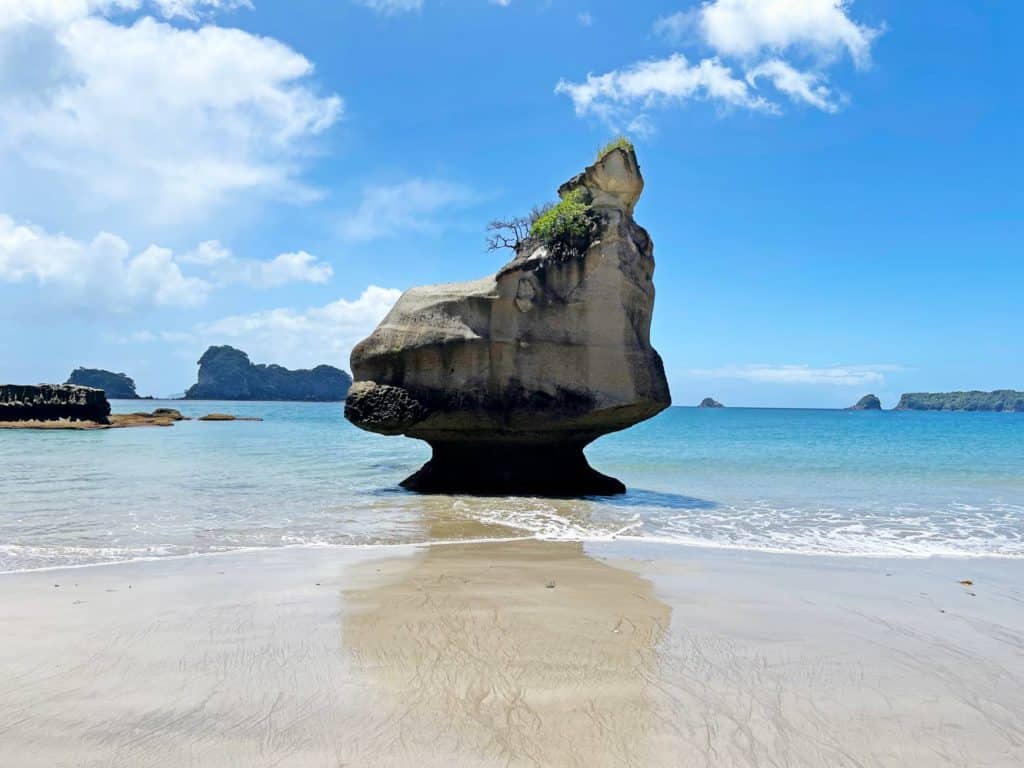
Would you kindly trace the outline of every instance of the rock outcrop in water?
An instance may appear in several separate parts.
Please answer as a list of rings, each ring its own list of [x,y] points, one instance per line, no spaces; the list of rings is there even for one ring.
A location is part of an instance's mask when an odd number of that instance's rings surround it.
[[[703,408],[724,408],[723,404],[716,400],[710,397],[705,397],[700,403],[698,407]]]
[[[960,391],[945,393],[908,393],[902,395],[895,410],[971,411],[1024,412],[1024,392],[1011,390],[997,390],[992,392],[974,391]]]
[[[329,365],[320,365],[310,370],[290,370],[278,365],[253,364],[246,353],[229,346],[213,346],[208,349],[199,360],[198,382],[186,391],[184,399],[225,400],[248,400],[338,402],[344,400],[351,384],[351,377],[345,372]]]
[[[410,436],[430,443],[434,455],[422,469],[403,482],[404,487],[421,492],[568,495],[623,493],[623,483],[592,470],[582,451],[594,439],[652,417],[671,404],[661,359],[648,340],[654,301],[652,240],[631,216],[644,185],[633,149],[616,147],[558,190],[561,198],[586,201],[594,232],[585,248],[573,252],[530,239],[518,246],[516,257],[495,274],[475,281],[415,288],[405,293],[371,336],[354,348],[351,361],[355,382],[346,401],[345,415],[357,426],[380,434]]]
[[[854,405],[848,408],[847,410],[881,410],[882,408],[879,398],[873,394],[868,394],[863,397]]]
[[[42,384],[38,385],[0,385],[0,422],[36,422],[69,421],[93,422],[97,424],[108,424],[111,409],[103,390],[73,385]]]
[[[108,399],[139,399],[133,379],[122,373],[115,373],[101,369],[93,369],[78,367],[72,373],[65,384],[95,388],[103,390]]]

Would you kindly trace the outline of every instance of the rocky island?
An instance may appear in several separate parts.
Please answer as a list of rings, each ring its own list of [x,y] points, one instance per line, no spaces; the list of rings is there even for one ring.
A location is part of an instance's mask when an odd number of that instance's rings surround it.
[[[139,399],[133,379],[123,373],[115,373],[101,369],[94,369],[79,367],[74,370],[69,377],[65,384],[94,388],[103,390],[108,399]]]
[[[633,146],[621,140],[603,150],[594,164],[559,188],[560,204],[534,213],[526,236],[511,244],[516,256],[492,275],[474,281],[415,288],[406,292],[374,332],[354,349],[351,360],[355,380],[345,405],[345,416],[360,428],[386,435],[404,435],[428,442],[433,450],[431,461],[401,484],[410,490],[432,493],[599,495],[625,492],[624,484],[589,467],[583,449],[596,438],[652,417],[670,405],[670,395],[660,356],[650,345],[649,334],[655,294],[653,245],[648,233],[633,220],[633,211],[644,185]]]
[[[959,391],[944,393],[904,393],[894,410],[968,411],[1024,412],[1024,392],[1012,390],[996,390],[991,392],[977,391]]]
[[[184,399],[214,400],[339,402],[344,400],[352,381],[346,372],[328,365],[320,365],[310,370],[290,370],[278,365],[253,364],[246,353],[229,346],[212,346],[199,358],[198,382],[186,391]]]
[[[701,408],[724,408],[724,405],[718,401],[710,397],[705,397],[700,403],[698,407]]]
[[[855,404],[846,409],[849,410],[881,410],[882,408],[879,398],[873,394],[868,394],[863,397]]]

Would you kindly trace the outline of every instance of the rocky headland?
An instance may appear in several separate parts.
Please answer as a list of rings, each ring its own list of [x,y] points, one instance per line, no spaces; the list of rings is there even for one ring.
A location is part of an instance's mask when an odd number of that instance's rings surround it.
[[[724,408],[724,405],[718,401],[710,397],[705,397],[700,403],[698,407],[703,408]]]
[[[290,370],[278,365],[253,364],[246,353],[229,346],[212,346],[199,358],[198,382],[186,391],[185,399],[215,400],[340,402],[346,398],[352,379],[346,372],[328,365],[320,365],[310,370]]]
[[[644,185],[633,147],[623,142],[603,151],[595,163],[559,188],[560,204],[537,212],[526,237],[514,243],[515,257],[492,275],[474,281],[415,288],[406,292],[374,332],[353,350],[351,361],[355,382],[346,401],[345,414],[357,427],[387,435],[403,435],[427,441],[434,451],[431,460],[402,484],[410,490],[437,493],[599,495],[625,492],[622,482],[591,469],[582,451],[593,440],[656,415],[671,403],[660,355],[650,345],[649,334],[655,294],[653,245],[648,233],[633,220],[633,211]]]
[[[101,369],[94,369],[79,367],[74,370],[69,377],[65,384],[89,387],[103,390],[108,399],[139,399],[133,379],[123,373],[116,373]]]
[[[879,398],[873,394],[868,394],[863,397],[855,404],[846,409],[849,410],[881,410],[882,408]]]
[[[977,391],[959,391],[944,393],[904,393],[894,410],[966,411],[1024,412],[1024,391],[1006,390],[996,390],[991,392]]]

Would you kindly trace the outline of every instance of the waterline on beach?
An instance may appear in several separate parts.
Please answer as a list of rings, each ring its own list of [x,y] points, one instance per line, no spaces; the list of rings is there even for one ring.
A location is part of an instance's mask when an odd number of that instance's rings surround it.
[[[174,403],[190,416],[218,409],[267,419],[258,425],[179,423],[165,430],[122,430],[97,433],[0,433],[0,572],[298,546],[366,547],[532,538],[549,541],[595,542],[621,539],[747,551],[875,557],[1024,557],[1024,424],[1017,414],[848,413],[836,411],[792,411],[671,409],[652,421],[600,440],[587,450],[592,465],[626,481],[630,492],[620,497],[568,499],[420,496],[400,490],[396,484],[430,456],[423,443],[366,434],[347,425],[337,404],[265,403]],[[115,410],[137,409],[137,403],[115,403]]]

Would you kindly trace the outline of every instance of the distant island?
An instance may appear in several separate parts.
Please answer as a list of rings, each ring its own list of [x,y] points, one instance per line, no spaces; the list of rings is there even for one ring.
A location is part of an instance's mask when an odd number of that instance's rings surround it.
[[[710,397],[705,397],[700,403],[698,407],[703,408],[722,408],[725,406],[718,401]]]
[[[903,394],[895,410],[965,411],[1024,412],[1024,392],[1012,390],[997,390],[992,392],[974,391],[959,391],[944,393],[911,393]]]
[[[101,369],[79,367],[74,370],[65,383],[69,385],[89,387],[103,390],[108,399],[139,399],[133,379],[123,373],[116,373]]]
[[[245,352],[226,345],[209,347],[199,360],[198,382],[185,392],[184,400],[254,400],[332,402],[344,401],[353,381],[347,372],[328,365],[320,365],[310,370],[290,370],[279,365],[253,364]]]
[[[873,394],[868,394],[863,397],[854,405],[846,409],[848,410],[881,410],[882,408],[879,398]]]

